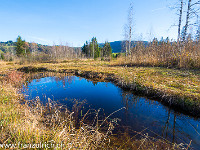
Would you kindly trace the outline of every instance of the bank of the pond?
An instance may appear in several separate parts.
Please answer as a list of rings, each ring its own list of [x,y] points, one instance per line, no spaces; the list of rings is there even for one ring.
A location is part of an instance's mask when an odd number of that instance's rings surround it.
[[[64,111],[59,110],[59,107],[50,103],[44,107],[39,101],[32,103],[21,103],[24,99],[23,95],[19,94],[16,86],[26,80],[26,76],[29,76],[15,71],[7,71],[1,78],[0,83],[0,141],[0,145],[2,149],[7,149],[11,148],[14,149],[35,148],[39,145],[33,145],[39,143],[43,144],[47,143],[51,146],[50,149],[54,149],[57,144],[60,148],[65,149],[129,149],[127,148],[136,149],[151,149],[156,147],[158,149],[179,149],[184,148],[182,144],[178,145],[177,144],[169,143],[165,140],[161,140],[149,137],[148,135],[144,135],[142,131],[138,134],[142,135],[140,139],[136,139],[125,136],[117,139],[110,134],[113,128],[112,122],[108,123],[108,130],[104,133],[100,131],[100,126],[91,126],[80,122],[80,128],[75,128],[75,121],[73,116],[78,112],[70,112],[66,110],[64,115],[60,114]],[[43,147],[38,148],[45,148],[45,144]]]
[[[151,99],[156,99],[166,105],[184,113],[196,117],[200,117],[200,75],[198,70],[194,71],[190,70],[184,70],[148,67],[111,67],[110,63],[94,62],[69,62],[71,63],[45,64],[38,64],[19,68],[18,70],[26,72],[49,71],[57,72],[75,75],[86,78],[95,80],[110,81],[116,85],[124,89],[133,91],[136,94],[146,96]]]
[[[181,95],[174,95],[171,93],[166,92],[152,87],[147,87],[136,82],[130,82],[130,81],[118,76],[114,74],[105,73],[101,72],[84,71],[78,70],[73,70],[75,71],[69,70],[58,71],[60,72],[71,73],[73,73],[75,75],[86,78],[91,79],[108,81],[113,83],[121,88],[125,90],[133,91],[134,93],[135,94],[148,97],[148,98],[160,101],[165,105],[166,105],[176,110],[176,111],[180,111],[185,114],[191,115],[194,117],[200,117],[200,103],[198,98],[194,97],[185,97]]]

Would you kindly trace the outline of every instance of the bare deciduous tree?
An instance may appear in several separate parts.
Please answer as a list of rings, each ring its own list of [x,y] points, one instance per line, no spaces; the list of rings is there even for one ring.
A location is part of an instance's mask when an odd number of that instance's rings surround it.
[[[30,44],[30,51],[31,51],[33,56],[35,56],[37,52],[38,47],[36,43],[32,42]]]
[[[124,29],[124,39],[125,39],[123,43],[123,47],[125,47],[125,52],[127,58],[128,50],[128,34],[127,30],[128,32],[128,28],[127,24],[125,24]]]
[[[181,25],[182,21],[183,7],[183,0],[180,0],[181,3],[180,6],[179,21],[178,28],[178,37],[177,41],[179,44],[180,39]]]
[[[186,23],[184,27],[184,31],[183,40],[185,41],[187,33],[187,29],[188,29],[189,22],[191,11],[191,1],[193,0],[188,0],[188,5],[186,19]]]
[[[186,39],[188,27],[191,25],[195,25],[195,22],[194,24],[190,23],[192,18],[195,16],[199,17],[197,16],[199,16],[199,12],[200,8],[199,9],[200,1],[200,0],[195,1],[193,0],[188,0],[188,5],[187,9],[186,22],[184,27],[183,40],[185,41]]]
[[[129,9],[128,12],[128,21],[124,28],[125,35],[124,33],[126,48],[126,57],[128,54],[129,56],[131,51],[130,48],[131,50],[131,45],[133,30],[134,23],[133,22],[133,12],[134,14],[133,9],[133,3],[130,3]]]
[[[130,6],[128,14],[128,21],[129,35],[129,42],[128,45],[129,43],[128,51],[129,56],[130,54],[131,43],[132,37],[133,23],[133,3],[131,3]]]

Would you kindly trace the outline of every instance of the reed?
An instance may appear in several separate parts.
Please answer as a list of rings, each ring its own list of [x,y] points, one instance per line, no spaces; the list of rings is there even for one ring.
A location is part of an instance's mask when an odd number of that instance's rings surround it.
[[[196,69],[200,69],[200,42],[198,41],[192,41],[194,40],[188,38],[186,42],[176,43],[178,42],[171,42],[167,39],[165,40],[159,41],[155,39],[150,43],[148,45],[144,45],[144,43],[142,42],[137,42],[136,46],[131,49],[131,54],[126,60],[124,57],[123,61],[120,61],[120,65],[126,65],[135,66],[133,65],[140,66],[157,66],[172,68]]]
[[[32,101],[25,101],[22,95],[18,93],[17,85],[17,81],[21,83],[24,79],[21,73],[16,72],[9,75],[10,80],[6,80],[6,76],[0,80],[0,144],[5,144],[20,143],[18,148],[23,149],[25,144],[32,143],[62,143],[63,149],[124,149],[124,144],[126,148],[151,149],[153,148],[160,149],[164,147],[169,148],[179,149],[185,147],[175,144],[169,143],[163,140],[153,139],[147,135],[141,136],[141,139],[133,140],[129,138],[128,145],[127,142],[121,144],[119,143],[123,141],[116,140],[119,139],[112,135],[116,120],[111,119],[111,121],[108,120],[109,116],[110,118],[114,112],[104,119],[99,119],[99,110],[88,110],[79,121],[78,127],[76,124],[76,114],[80,112],[81,109],[76,109],[81,107],[82,103],[76,103],[73,107],[77,110],[65,108],[64,111],[62,106],[54,102],[49,99],[48,103],[43,106],[38,97]],[[84,122],[87,116],[92,114],[95,116],[93,120],[87,123]],[[14,83],[12,79],[17,79]]]

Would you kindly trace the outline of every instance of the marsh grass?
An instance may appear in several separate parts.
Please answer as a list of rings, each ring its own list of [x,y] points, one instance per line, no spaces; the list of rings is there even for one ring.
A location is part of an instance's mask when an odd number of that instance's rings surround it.
[[[53,141],[56,143],[63,143],[66,149],[73,148],[86,149],[90,149],[103,148],[105,139],[107,140],[108,135],[111,131],[111,123],[109,126],[107,133],[100,133],[96,126],[90,126],[83,123],[83,121],[79,124],[79,128],[76,127],[74,114],[78,112],[70,112],[67,108],[65,111],[61,111],[62,106],[59,106],[50,99],[46,106],[43,106],[38,98],[33,101],[28,101],[24,104],[20,104],[19,97],[18,93],[12,93],[17,89],[13,89],[13,87],[8,85],[4,85],[1,88],[1,103],[0,110],[1,114],[0,118],[1,122],[1,126],[0,131],[1,143],[21,143],[21,144],[46,142]]]
[[[110,62],[102,61],[95,61],[90,59],[76,60],[67,60],[66,62],[50,63],[37,63],[30,65],[20,65],[14,62],[12,64],[5,62],[0,62],[1,66],[0,70],[1,74],[0,79],[11,70],[17,70],[25,71],[20,68],[26,68],[25,72],[40,71],[44,70],[56,73],[74,74],[88,78],[112,81],[113,82],[120,85],[124,88],[132,89],[139,93],[146,93],[147,96],[150,95],[149,99],[150,98],[159,99],[167,104],[175,104],[175,108],[181,108],[185,112],[193,115],[198,117],[200,108],[200,71],[197,69],[193,70],[189,69],[180,69],[160,67],[142,67],[134,66],[130,67],[122,64],[124,63],[124,58],[119,58]],[[31,70],[28,69],[31,68]]]
[[[200,71],[198,70],[173,69],[162,67],[138,67],[136,66],[132,67],[115,65],[121,62],[119,61],[123,62],[123,58],[119,58],[119,59],[109,62],[94,61],[88,60],[76,62],[72,61],[67,63],[49,64],[48,63],[47,68],[55,70],[59,72],[71,72],[69,71],[75,72],[75,75],[77,75],[89,78],[96,78],[105,79],[113,82],[123,88],[126,88],[130,90],[136,91],[137,93],[141,93],[145,94],[151,98],[158,99],[164,102],[168,105],[173,104],[178,108],[182,109],[184,111],[194,115],[192,116],[199,116],[200,96]],[[47,65],[45,64],[36,64],[37,67]]]
[[[178,42],[171,42],[167,39],[165,40],[159,41],[155,38],[154,40],[146,45],[142,42],[137,42],[137,44],[131,50],[131,55],[119,63],[118,65],[140,66],[152,66],[174,68],[195,69],[200,69],[200,53],[199,49],[200,47],[200,43],[199,41],[195,41],[189,38],[184,42],[176,43]]]
[[[175,107],[183,109],[183,111],[198,117],[200,108],[200,71],[197,69],[180,69],[160,67],[144,67],[134,66],[130,67],[122,64],[124,63],[124,58],[119,58],[110,62],[102,61],[95,61],[90,59],[76,60],[67,60],[66,62],[50,63],[37,63],[30,65],[20,65],[14,62],[13,61],[11,65],[6,62],[0,62],[1,66],[0,70],[1,74],[0,79],[11,70],[16,70],[18,69],[22,71],[21,68],[26,68],[25,72],[38,71],[45,70],[56,73],[61,72],[59,73],[71,74],[85,77],[94,79],[111,81],[120,86],[135,91],[139,93],[146,93],[147,96],[150,95],[149,99],[150,98],[159,99],[167,104],[175,104]],[[28,69],[31,68],[31,70]]]
[[[0,144],[7,144],[20,143],[20,147],[16,147],[21,149],[28,148],[30,147],[24,147],[23,148],[24,144],[37,143],[47,143],[51,142],[56,143],[60,143],[64,144],[63,149],[134,149],[172,149],[170,148],[176,149],[185,148],[184,146],[166,142],[167,141],[162,140],[154,139],[150,137],[146,134],[144,136],[143,132],[139,133],[142,137],[139,139],[134,139],[127,135],[122,139],[126,139],[126,141],[120,139],[120,138],[113,136],[112,132],[118,120],[111,117],[114,112],[107,117],[103,118],[99,116],[101,109],[97,110],[89,110],[79,118],[79,123],[77,127],[76,119],[77,119],[76,115],[80,113],[83,103],[81,102],[74,101],[75,103],[70,111],[68,108],[67,108],[54,102],[49,99],[46,105],[41,104],[39,97],[32,101],[25,101],[23,95],[19,94],[16,85],[18,85],[17,80],[20,84],[24,79],[21,73],[15,72],[14,74],[12,71],[12,76],[9,81],[6,77],[11,76],[8,74],[0,83]],[[87,118],[92,114],[93,119],[88,122]],[[19,79],[14,81],[11,79]],[[116,112],[122,110],[116,110]]]

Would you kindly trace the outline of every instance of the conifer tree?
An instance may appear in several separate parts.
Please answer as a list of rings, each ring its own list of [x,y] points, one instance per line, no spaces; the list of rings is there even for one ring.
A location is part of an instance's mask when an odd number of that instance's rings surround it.
[[[99,57],[100,55],[100,51],[97,41],[96,37],[93,37],[91,43],[92,45],[91,46],[93,54],[93,58],[95,59]]]
[[[23,40],[22,40],[21,36],[18,36],[16,43],[16,52],[17,56],[24,55],[26,51],[25,41]]]
[[[91,42],[88,43],[86,40],[86,42],[82,48],[82,52],[85,53],[85,54],[87,58],[91,58],[95,59],[99,57],[100,57],[100,49],[98,44],[97,41],[96,37],[93,37],[91,41]]]
[[[111,57],[112,51],[112,49],[109,42],[105,42],[103,49],[103,57]]]

